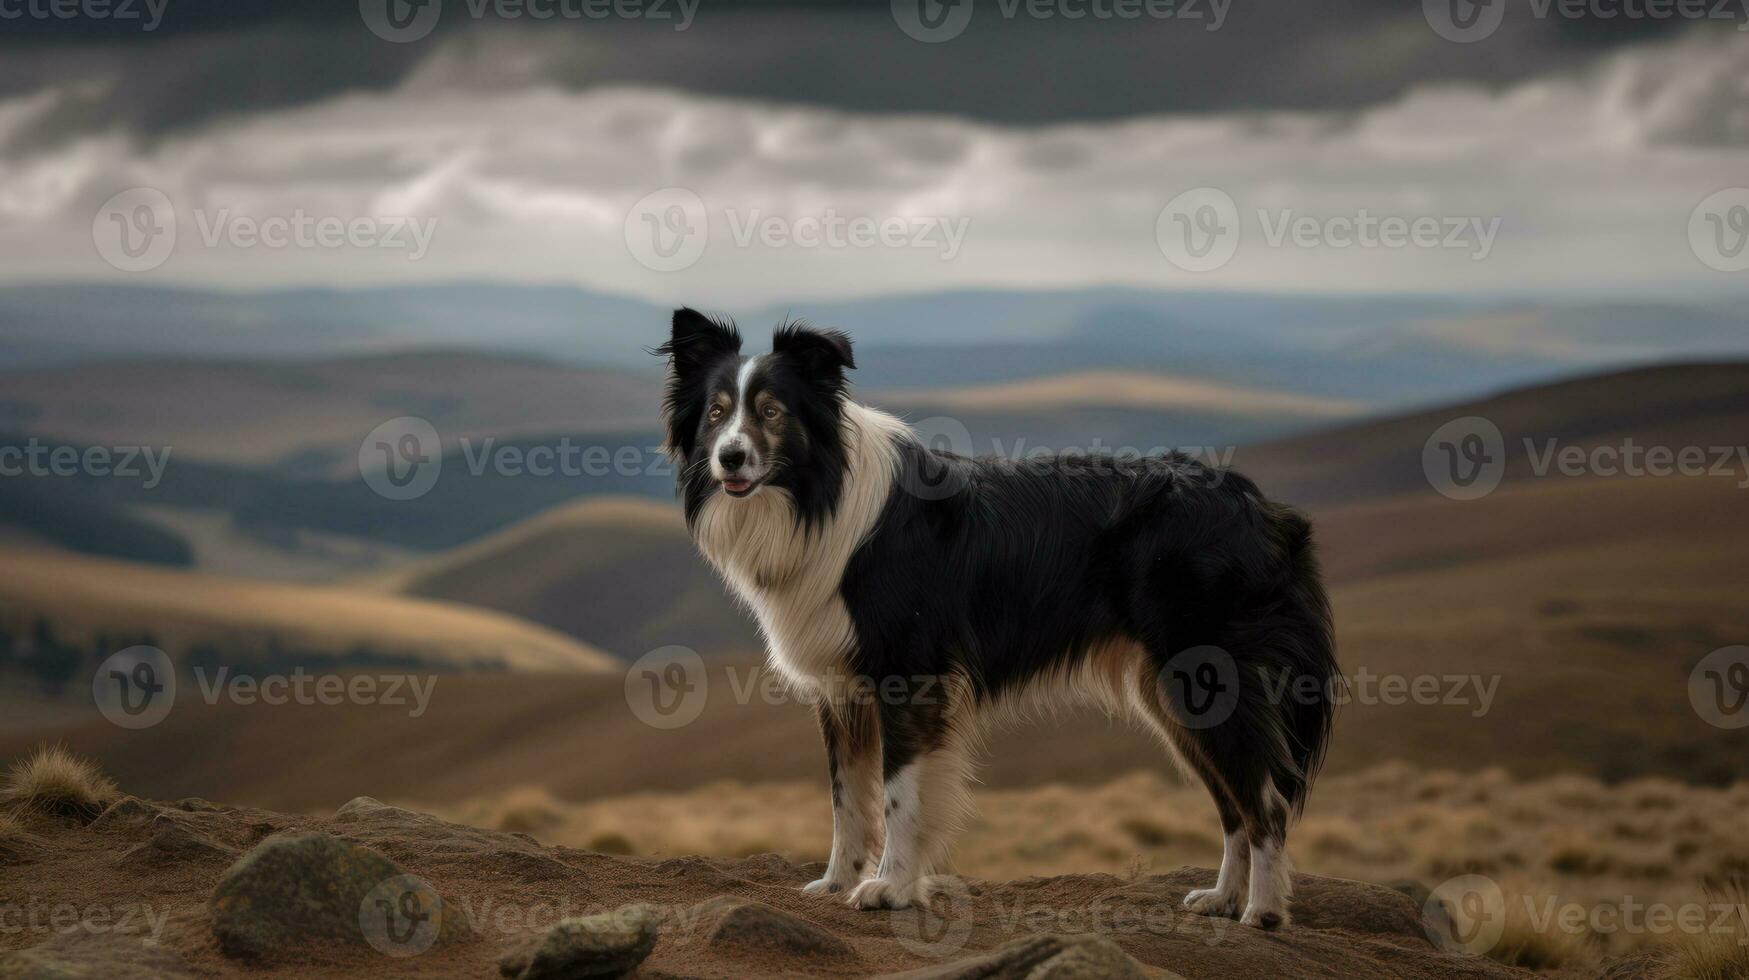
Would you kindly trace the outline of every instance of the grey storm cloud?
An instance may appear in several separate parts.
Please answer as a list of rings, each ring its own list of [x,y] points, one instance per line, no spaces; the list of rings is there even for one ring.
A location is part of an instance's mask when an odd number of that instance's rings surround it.
[[[225,115],[138,138],[111,126],[0,156],[0,278],[16,281],[114,279],[128,264],[102,252],[118,216],[144,232],[137,191],[165,202],[147,224],[178,222],[154,281],[244,287],[459,280],[565,283],[665,300],[704,295],[748,301],[950,288],[1128,284],[1240,290],[1502,292],[1722,286],[1724,261],[1706,262],[1708,218],[1732,218],[1749,164],[1749,33],[1695,30],[1675,38],[1597,52],[1586,63],[1499,85],[1429,82],[1360,107],[1165,113],[1023,125],[944,113],[877,112],[652,84],[583,85],[550,81],[605,40],[540,41],[503,29],[444,33],[391,85]],[[1237,252],[1212,269],[1190,269],[1171,251],[1175,203],[1186,194],[1226,199]],[[69,77],[54,86],[0,100],[0,145],[24,147],[76,104],[101,105],[101,79]],[[1379,219],[1435,223],[1439,237],[1413,247],[1343,243]],[[645,252],[678,206],[694,256],[670,269]],[[261,227],[331,225],[332,244],[261,244]],[[431,231],[419,249],[394,247],[404,226]]]
[[[442,14],[433,33],[411,43],[389,43],[367,30],[357,0],[167,4],[155,30],[105,19],[10,18],[0,33],[0,99],[53,89],[58,106],[29,126],[15,128],[2,152],[10,155],[95,132],[116,131],[143,142],[228,119],[402,86],[442,53],[450,78],[486,89],[550,86],[573,92],[619,85],[666,87],[699,94],[812,105],[855,112],[944,114],[1013,125],[1108,120],[1151,114],[1363,108],[1433,81],[1500,86],[1584,64],[1602,51],[1688,26],[1670,19],[1534,17],[1532,0],[1492,0],[1515,8],[1485,44],[1457,45],[1434,34],[1417,3],[1364,0],[1246,2],[1242,0],[1174,0],[1165,7],[1183,16],[1124,19],[1094,16],[1119,0],[1047,0],[1058,15],[1042,20],[1029,13],[1040,0],[957,0],[974,12],[963,33],[947,43],[921,44],[897,28],[891,3],[738,3],[698,0],[686,30],[676,30],[679,0],[662,0],[664,19],[531,18],[527,10],[583,0],[434,0]],[[1038,165],[1051,166],[1051,149],[1039,148]],[[1062,10],[1088,14],[1064,20]]]

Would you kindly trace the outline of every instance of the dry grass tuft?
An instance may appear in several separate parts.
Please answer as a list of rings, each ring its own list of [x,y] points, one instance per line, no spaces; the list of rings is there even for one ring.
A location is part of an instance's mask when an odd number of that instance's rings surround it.
[[[1598,951],[1588,930],[1582,929],[1576,931],[1566,928],[1555,917],[1546,917],[1539,922],[1536,911],[1541,904],[1545,914],[1553,911],[1555,900],[1547,894],[1507,886],[1505,890],[1505,925],[1500,939],[1487,953],[1488,957],[1506,964],[1534,971],[1552,970],[1594,965],[1598,959]]]
[[[1736,914],[1721,917],[1727,931],[1713,931],[1719,921],[1708,915],[1707,929],[1697,932],[1676,934],[1663,958],[1661,977],[1671,980],[1739,980],[1749,976],[1749,882],[1739,878],[1724,883],[1710,885],[1703,890],[1708,907],[1732,906]]]
[[[44,813],[90,820],[120,795],[117,787],[93,762],[75,756],[62,745],[40,747],[31,757],[14,765],[0,784],[0,806],[10,806],[29,812]]]

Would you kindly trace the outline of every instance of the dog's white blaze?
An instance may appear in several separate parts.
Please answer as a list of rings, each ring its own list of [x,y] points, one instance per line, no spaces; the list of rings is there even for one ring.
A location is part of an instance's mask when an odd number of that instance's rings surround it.
[[[874,528],[896,481],[899,440],[915,438],[900,419],[848,401],[844,407],[842,428],[848,467],[835,514],[808,534],[798,526],[794,501],[786,491],[770,486],[744,499],[715,493],[699,511],[694,531],[701,551],[755,615],[767,644],[769,661],[785,679],[811,695],[848,681],[846,657],[855,644],[854,629],[838,588],[849,559]]]
[[[735,411],[730,423],[718,435],[710,451],[710,464],[714,476],[720,479],[728,475],[717,463],[718,456],[726,447],[737,446],[748,453],[747,468],[757,471],[760,460],[756,459],[754,447],[743,431],[747,414],[747,390],[762,355],[747,358],[737,371]]]

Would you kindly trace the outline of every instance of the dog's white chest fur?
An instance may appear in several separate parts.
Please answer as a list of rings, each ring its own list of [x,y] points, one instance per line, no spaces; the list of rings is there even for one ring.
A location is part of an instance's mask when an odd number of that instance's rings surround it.
[[[874,527],[893,488],[898,462],[896,439],[910,438],[909,430],[897,418],[848,402],[844,408],[844,437],[848,467],[838,507],[831,518],[807,533],[798,524],[792,498],[783,490],[767,486],[744,500],[717,493],[701,507],[692,530],[700,550],[754,613],[767,643],[770,661],[790,682],[810,692],[848,682],[847,658],[856,645],[855,630],[839,588],[847,562]]]

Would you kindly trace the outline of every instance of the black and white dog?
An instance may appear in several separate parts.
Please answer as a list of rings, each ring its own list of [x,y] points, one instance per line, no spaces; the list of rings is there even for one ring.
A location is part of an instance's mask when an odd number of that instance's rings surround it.
[[[954,831],[968,811],[969,759],[985,722],[1030,699],[1073,694],[1142,720],[1210,790],[1225,833],[1224,855],[1215,887],[1189,893],[1186,908],[1270,929],[1286,921],[1290,875],[1283,848],[1289,820],[1302,808],[1329,739],[1337,674],[1330,613],[1313,554],[1309,523],[1293,509],[1267,501],[1251,481],[1175,454],[1157,458],[1067,455],[1040,460],[971,459],[927,449],[901,420],[849,400],[845,372],[854,367],[850,338],[839,332],[781,325],[767,355],[744,356],[735,326],[684,308],[673,315],[671,340],[654,350],[671,362],[664,414],[687,523],[700,550],[757,617],[774,667],[816,706],[827,749],[835,838],[825,876],[804,890],[847,894],[852,906],[901,908],[928,899]]]

